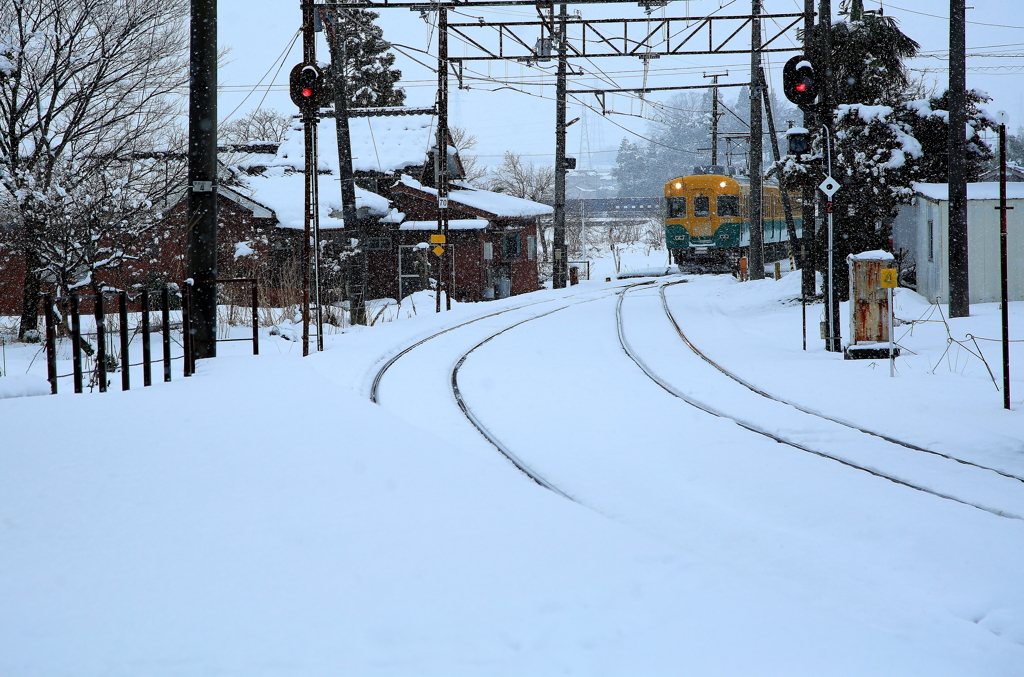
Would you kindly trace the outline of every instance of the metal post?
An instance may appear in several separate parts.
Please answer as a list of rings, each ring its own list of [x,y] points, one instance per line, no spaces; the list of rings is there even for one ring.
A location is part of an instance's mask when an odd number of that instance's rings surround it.
[[[1001,314],[1003,373],[1003,385],[1004,409],[1011,410],[1010,382],[1010,365],[1008,317],[1008,247],[1007,210],[1013,208],[1006,205],[1006,128],[1004,122],[1000,127],[1000,244],[1001,270]]]
[[[46,352],[48,381],[50,382],[51,394],[57,394],[57,387],[56,338],[55,320],[53,306],[54,300],[52,295],[48,294],[44,296],[44,311],[46,330]]]
[[[814,296],[816,283],[815,266],[817,219],[817,192],[813,186],[819,181],[811,181],[809,185],[804,187],[802,198],[802,241],[800,263],[802,272],[801,283],[802,304],[804,312],[804,348],[806,351],[806,298]],[[814,32],[814,0],[804,0],[804,34],[805,52],[813,63],[821,63],[815,52],[809,49],[809,41]],[[811,108],[803,110],[804,127],[814,134],[820,135],[818,116]]]
[[[105,393],[107,389],[106,341],[105,320],[104,297],[101,289],[99,292],[94,295],[94,315],[96,331],[97,348],[96,351],[96,369],[99,381],[98,385],[100,393]]]
[[[761,0],[752,0],[751,39],[750,142],[750,149],[748,167],[750,186],[750,210],[749,215],[750,239],[748,259],[748,275],[751,280],[764,280],[763,219],[763,176],[762,169],[763,147],[762,109],[760,87],[761,51],[761,24],[759,16],[761,12]]]
[[[887,290],[889,333],[890,378],[895,376],[894,363],[894,340],[893,333],[894,325],[893,290],[890,286]]]
[[[217,263],[217,0],[191,0],[191,45],[189,119],[189,220],[186,277],[195,281],[195,317],[194,351],[199,358],[216,357],[217,316]]]
[[[161,292],[162,302],[162,345],[163,355],[164,377],[164,382],[170,382],[172,378],[170,323],[170,314],[169,301],[170,297],[169,288],[165,285]]]
[[[191,376],[192,354],[192,334],[191,317],[192,313],[190,287],[186,285],[182,300],[182,336],[183,358],[183,376],[187,377]]]
[[[119,296],[120,350],[121,348],[122,391],[130,390],[130,361],[129,350],[130,338],[128,316],[128,296],[126,291],[120,291]]]
[[[948,182],[948,265],[949,317],[965,317],[970,315],[966,164],[966,126],[967,122],[966,99],[965,12],[965,0],[950,0],[949,73]]]
[[[554,289],[566,288],[567,258],[565,224],[566,138],[566,87],[567,69],[566,65],[567,53],[567,6],[561,3],[559,12],[558,49],[558,58],[556,88],[556,121],[555,174],[553,225],[553,276],[552,285]]]
[[[141,292],[141,319],[142,323],[141,327],[143,356],[143,383],[144,387],[152,386],[151,359],[150,328],[150,299],[148,289]]]
[[[704,78],[711,77],[713,80],[713,85],[711,89],[712,95],[712,125],[711,148],[711,166],[718,165],[718,138],[719,120],[720,116],[719,111],[719,96],[718,80],[720,76],[717,74],[709,76],[705,74]]]
[[[74,384],[74,392],[80,395],[83,391],[83,378],[82,355],[80,310],[80,300],[79,296],[76,292],[72,292],[71,297],[71,310],[73,368],[74,374],[73,380]]]
[[[253,279],[251,288],[252,294],[252,319],[253,341],[253,355],[259,355],[259,342],[258,329],[259,325],[258,310],[258,283]]]

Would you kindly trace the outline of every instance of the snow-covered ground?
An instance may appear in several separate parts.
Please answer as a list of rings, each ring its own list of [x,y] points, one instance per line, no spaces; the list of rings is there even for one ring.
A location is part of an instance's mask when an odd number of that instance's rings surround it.
[[[590,283],[435,313],[428,298],[390,309],[387,322],[326,335],[326,351],[304,359],[289,330],[262,337],[258,358],[245,343],[221,344],[219,358],[200,362],[196,376],[150,387],[103,394],[0,398],[0,646],[1,675],[686,675],[1019,675],[1024,669],[1024,520],[1024,483],[985,470],[895,446],[755,395],[695,357],[666,318],[657,287],[684,277],[662,277],[628,291],[622,302],[623,335],[634,352],[671,388],[725,414],[716,418],[685,403],[648,378],[621,350],[616,324],[618,292],[638,279],[615,281],[613,270],[595,270]],[[1024,476],[1024,377],[1013,380],[1014,410],[1007,412],[984,363],[948,339],[937,310],[907,289],[896,294],[899,319],[897,337],[904,350],[892,379],[886,362],[847,361],[824,351],[816,330],[822,306],[808,307],[808,351],[802,350],[798,274],[739,284],[727,276],[699,276],[665,288],[667,303],[688,338],[706,354],[760,389],[812,411],[1008,474]],[[459,370],[458,389],[487,431],[570,500],[542,488],[522,474],[470,425],[452,397],[451,369],[476,345]],[[947,321],[953,339],[999,337],[998,308],[975,304],[971,317]],[[733,419],[954,499],[938,497],[748,431]],[[33,347],[7,345],[7,371],[24,381],[46,373]],[[369,400],[378,371],[404,348],[450,327],[454,329],[402,355],[380,380],[376,405]],[[990,366],[999,379],[999,343],[978,340]],[[1012,336],[1022,337],[1024,304],[1011,304]],[[1024,366],[1024,343],[1014,343],[1012,364]],[[662,263],[639,255],[622,270]]]

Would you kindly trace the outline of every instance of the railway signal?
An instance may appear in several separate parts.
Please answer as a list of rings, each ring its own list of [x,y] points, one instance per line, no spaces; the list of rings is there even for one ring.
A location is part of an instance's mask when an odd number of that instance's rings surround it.
[[[320,106],[323,87],[323,75],[319,68],[313,64],[301,63],[292,68],[290,75],[290,95],[294,104],[304,112],[316,111]]]
[[[787,99],[802,109],[805,109],[813,105],[818,96],[818,86],[813,65],[802,55],[798,55],[791,58],[785,65],[783,71],[783,87]]]

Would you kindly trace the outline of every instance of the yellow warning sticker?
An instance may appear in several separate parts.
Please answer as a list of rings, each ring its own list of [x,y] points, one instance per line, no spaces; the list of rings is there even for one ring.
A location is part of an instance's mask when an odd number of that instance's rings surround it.
[[[445,251],[443,247],[439,246],[435,246],[432,251],[436,256],[441,257]]]
[[[430,239],[431,244],[446,244],[446,236],[443,234],[431,234]]]
[[[897,269],[882,269],[880,278],[881,280],[881,288],[894,288],[898,287],[897,274],[898,273]]]

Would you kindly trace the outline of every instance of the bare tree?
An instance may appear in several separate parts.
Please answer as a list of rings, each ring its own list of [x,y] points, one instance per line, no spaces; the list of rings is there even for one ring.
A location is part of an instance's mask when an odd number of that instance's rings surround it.
[[[488,183],[488,189],[537,202],[551,203],[554,185],[554,168],[550,166],[536,166],[531,162],[523,162],[521,155],[510,151],[505,151],[503,164],[495,169]],[[545,235],[546,225],[538,220],[537,236],[542,246],[542,256],[546,262],[549,257],[548,239]]]
[[[473,185],[482,181],[488,174],[487,168],[480,163],[478,156],[469,154],[465,152],[475,149],[478,144],[477,136],[467,133],[466,127],[452,126],[449,130],[449,142],[457,149],[464,173],[466,183]]]
[[[26,267],[20,333],[37,328],[38,302],[46,266],[43,242],[68,235],[59,224],[66,223],[74,206],[67,196],[86,196],[86,185],[123,192],[125,186],[113,177],[123,173],[124,160],[160,146],[179,104],[181,89],[187,78],[187,3],[182,0],[76,0],[7,0],[0,4],[0,183],[16,200],[17,226],[9,231],[8,242],[21,251]],[[120,228],[126,225],[124,217],[107,222],[108,227]],[[87,248],[88,242],[79,242],[76,246]]]
[[[290,117],[275,110],[258,108],[251,111],[244,117],[226,123],[217,127],[222,143],[240,144],[260,142],[279,143],[283,141],[292,124]]]

